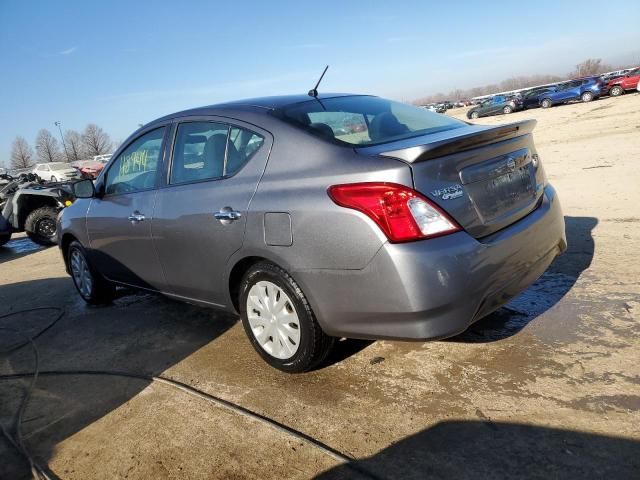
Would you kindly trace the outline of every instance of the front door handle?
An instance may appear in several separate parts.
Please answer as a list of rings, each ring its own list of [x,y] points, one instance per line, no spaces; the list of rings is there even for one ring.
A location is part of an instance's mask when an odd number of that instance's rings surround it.
[[[219,212],[214,213],[214,217],[218,220],[223,224],[228,224],[238,219],[242,216],[241,212],[235,211],[231,207],[226,207],[222,208]]]
[[[143,221],[146,219],[145,215],[140,213],[139,211],[135,211],[127,218],[132,222],[130,223],[135,224]]]

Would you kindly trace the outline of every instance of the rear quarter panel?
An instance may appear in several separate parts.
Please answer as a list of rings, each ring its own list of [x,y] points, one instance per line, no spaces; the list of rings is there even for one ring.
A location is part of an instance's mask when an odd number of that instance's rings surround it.
[[[243,256],[256,255],[274,259],[290,272],[307,269],[363,269],[387,240],[374,222],[358,211],[338,206],[328,197],[327,188],[335,184],[378,181],[392,182],[412,186],[412,180],[409,165],[398,160],[379,157],[368,157],[356,154],[352,148],[339,146],[284,124],[280,132],[274,132],[274,142],[264,175],[261,180],[251,204],[247,222],[245,240],[242,251]],[[292,246],[270,246],[265,243],[264,217],[267,212],[285,212],[291,216]]]

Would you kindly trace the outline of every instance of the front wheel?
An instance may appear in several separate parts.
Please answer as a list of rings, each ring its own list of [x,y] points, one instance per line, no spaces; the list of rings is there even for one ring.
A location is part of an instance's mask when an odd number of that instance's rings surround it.
[[[543,99],[541,103],[541,107],[547,109],[545,108],[550,108],[552,105],[552,103],[550,99]]]
[[[503,109],[503,113],[505,114],[509,114],[513,112],[513,108],[510,106],[505,106]]]
[[[471,113],[470,116],[471,119],[478,119],[479,117],[479,112],[475,111]]]
[[[622,95],[624,92],[623,88],[618,85],[615,86],[610,89],[609,95],[614,97]]]
[[[75,241],[70,244],[67,253],[67,261],[75,287],[78,292],[85,302],[95,305],[109,303],[115,297],[115,287],[96,272],[91,266],[87,258],[85,250],[79,242]]]
[[[9,242],[11,238],[11,233],[7,233],[5,234],[0,234],[0,246],[2,246]]]
[[[588,102],[592,101],[594,97],[592,93],[590,92],[584,92],[581,96],[581,100],[584,102]]]
[[[41,207],[31,212],[26,218],[24,228],[29,238],[34,242],[40,245],[47,246],[55,245],[56,231],[56,224],[58,212],[55,208],[49,207]]]
[[[315,367],[325,359],[334,343],[334,339],[323,332],[303,292],[293,278],[283,269],[269,262],[261,262],[251,267],[241,281],[239,300],[241,318],[246,333],[258,354],[270,365],[284,372],[293,373],[305,372]]]

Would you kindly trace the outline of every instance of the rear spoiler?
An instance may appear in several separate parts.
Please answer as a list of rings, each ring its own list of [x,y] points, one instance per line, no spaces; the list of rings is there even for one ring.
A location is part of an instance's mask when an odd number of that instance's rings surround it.
[[[490,126],[471,125],[461,128],[438,133],[367,148],[357,149],[362,153],[376,154],[399,159],[410,163],[414,163],[468,150],[529,134],[533,131],[536,125],[536,120],[524,120],[505,125]]]

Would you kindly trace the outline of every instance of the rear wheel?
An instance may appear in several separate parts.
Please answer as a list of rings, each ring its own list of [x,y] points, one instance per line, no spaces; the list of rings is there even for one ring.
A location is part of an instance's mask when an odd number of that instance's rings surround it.
[[[288,373],[298,373],[310,370],[324,360],[333,346],[334,339],[323,332],[304,294],[293,278],[284,270],[270,262],[260,262],[249,269],[243,278],[240,286],[239,303],[242,322],[246,333],[256,351],[269,365]]]
[[[620,86],[618,85],[611,87],[609,94],[614,97],[622,95],[624,93],[624,89]]]
[[[34,242],[40,245],[46,246],[55,245],[56,225],[58,212],[55,208],[49,207],[41,207],[31,212],[27,217],[25,221],[25,230],[29,238]]]
[[[550,99],[543,99],[541,102],[541,107],[547,109],[545,108],[550,108],[552,105],[552,103]]]
[[[503,109],[503,113],[505,114],[509,114],[513,112],[513,108],[512,107],[507,105]]]
[[[11,233],[6,233],[8,234],[0,234],[0,246],[2,246],[8,242],[11,238]]]
[[[473,111],[472,113],[471,111],[470,117],[471,119],[475,119],[479,118],[479,112],[475,111]]]
[[[592,101],[594,97],[592,93],[590,92],[584,92],[581,96],[581,100],[584,102],[588,102]]]
[[[85,250],[79,242],[75,241],[70,244],[67,253],[67,261],[75,287],[78,292],[85,302],[92,304],[100,304],[109,303],[115,297],[115,287],[107,281],[92,268],[87,258]]]

